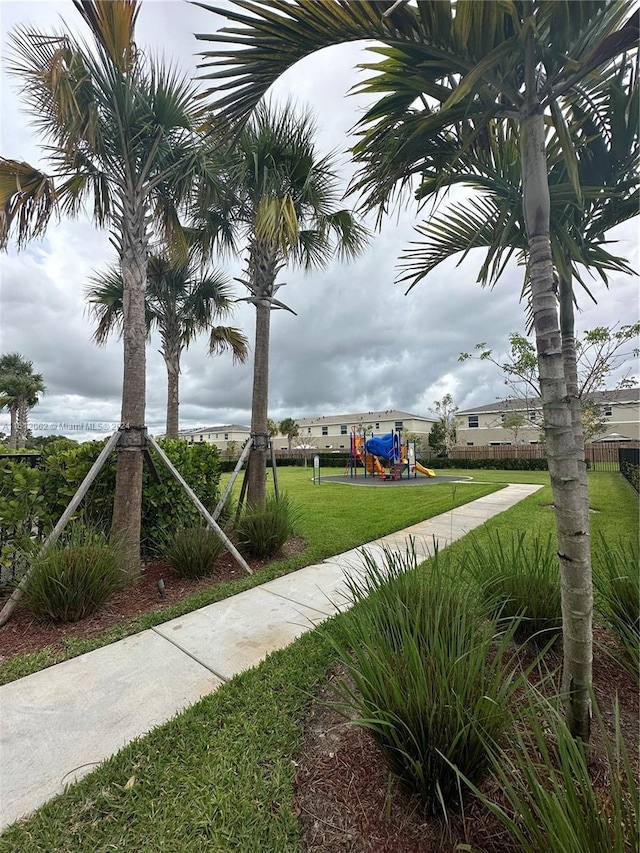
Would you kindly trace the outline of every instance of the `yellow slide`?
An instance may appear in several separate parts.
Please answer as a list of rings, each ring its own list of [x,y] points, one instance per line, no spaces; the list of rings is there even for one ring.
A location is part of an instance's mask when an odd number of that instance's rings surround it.
[[[368,474],[381,476],[385,476],[385,470],[378,458],[369,453],[365,455],[364,448],[364,438],[358,437],[356,440],[356,452],[359,460],[364,466],[366,461],[366,470]]]
[[[415,467],[417,471],[427,476],[432,477],[436,476],[435,471],[431,469],[423,467],[420,463],[416,461],[415,463]]]

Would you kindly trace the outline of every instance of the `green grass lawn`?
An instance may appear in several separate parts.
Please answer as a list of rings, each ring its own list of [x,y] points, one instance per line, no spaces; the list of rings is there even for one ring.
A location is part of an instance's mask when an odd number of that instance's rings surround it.
[[[418,487],[362,487],[324,482],[319,485],[313,485],[311,468],[279,468],[279,485],[296,503],[302,512],[296,532],[307,541],[305,549],[291,558],[274,561],[259,573],[206,589],[170,607],[149,612],[120,624],[97,639],[68,639],[61,650],[44,649],[38,652],[14,657],[0,663],[0,684],[7,683],[61,661],[79,655],[230,596],[307,565],[320,562],[325,558],[361,545],[379,537],[411,525],[492,492],[508,480],[491,483],[465,483],[452,488],[451,484],[435,484]],[[343,468],[323,470],[323,474],[343,474]],[[229,474],[222,477],[221,489],[228,483]],[[239,492],[241,482],[238,478],[234,492]]]
[[[293,853],[298,850],[297,824],[293,811],[295,759],[302,737],[302,722],[308,701],[336,657],[327,635],[344,617],[339,615],[320,629],[305,635],[287,648],[271,655],[262,665],[239,676],[168,723],[131,744],[89,776],[40,809],[33,817],[6,830],[0,839],[0,853],[27,853],[63,851],[159,853],[163,851],[227,853]],[[372,516],[385,513],[393,519],[383,531],[376,517],[354,522],[360,542],[412,522],[394,523],[400,518],[423,517],[427,503],[447,505],[447,499],[432,487],[390,491],[323,484],[312,493],[306,490],[303,473],[293,472],[286,491],[308,499],[312,517],[319,509],[365,503]],[[589,479],[594,528],[628,541],[638,538],[638,498],[620,475],[599,473]],[[551,495],[548,486],[478,529],[474,535],[486,535],[488,531],[553,530]],[[479,478],[497,483],[510,481],[510,472],[482,472]],[[530,477],[520,474],[517,481],[545,483],[546,475],[534,474]],[[329,526],[344,544],[337,513]],[[470,544],[468,536],[450,547],[461,551]],[[456,500],[467,487],[467,497],[477,486],[456,487]],[[347,526],[356,513],[352,507]]]

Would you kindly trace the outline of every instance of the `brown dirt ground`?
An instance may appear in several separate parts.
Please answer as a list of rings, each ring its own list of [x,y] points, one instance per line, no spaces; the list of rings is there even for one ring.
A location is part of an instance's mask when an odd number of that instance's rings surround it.
[[[86,639],[99,636],[109,629],[131,618],[153,610],[160,610],[175,604],[194,593],[221,583],[245,578],[246,574],[226,550],[219,559],[216,574],[195,580],[182,579],[176,576],[165,561],[155,561],[144,564],[137,584],[122,590],[113,595],[92,614],[76,623],[41,622],[33,617],[27,610],[18,606],[5,626],[0,629],[0,662],[17,655],[37,651],[45,647],[60,650],[66,638]],[[278,554],[269,560],[246,558],[248,566],[257,573],[272,561],[292,556],[304,550],[305,542],[299,538],[293,538],[286,543]],[[164,582],[165,587],[164,598],[160,598],[156,584],[161,578]],[[0,596],[0,608],[4,602]]]
[[[391,779],[379,748],[367,731],[347,722],[335,708],[336,699],[335,684],[337,679],[349,680],[344,666],[339,664],[331,673],[310,704],[305,721],[303,746],[297,758],[295,805],[301,833],[301,853],[455,853],[459,844],[471,844],[474,850],[484,853],[516,853],[520,848],[508,839],[497,820],[477,800],[469,799],[463,813],[450,813],[448,825],[441,816],[427,817],[417,800],[411,797]],[[614,642],[602,628],[595,631],[594,680],[596,697],[607,727],[611,732],[613,720],[611,702],[616,691],[620,702],[621,723],[629,754],[637,757],[639,746],[639,705],[637,688],[629,675],[607,652]],[[597,786],[606,797],[603,761],[598,752],[598,739],[594,735],[590,770]],[[501,792],[496,782],[490,778],[481,788],[494,801],[501,802]],[[547,663],[552,669],[560,665],[559,652],[553,651]]]

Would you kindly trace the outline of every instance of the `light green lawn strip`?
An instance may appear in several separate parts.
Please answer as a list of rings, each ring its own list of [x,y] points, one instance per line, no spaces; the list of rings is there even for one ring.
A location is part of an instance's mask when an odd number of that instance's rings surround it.
[[[296,468],[279,469],[279,485],[301,508],[301,519],[296,531],[307,543],[303,552],[287,559],[276,561],[252,576],[242,576],[237,581],[220,584],[197,593],[172,606],[150,612],[126,621],[95,639],[67,639],[62,649],[44,649],[35,653],[17,656],[0,663],[0,686],[52,665],[116,641],[306,566],[434,516],[493,492],[502,485],[472,483],[458,484],[454,490],[450,484],[435,484],[418,487],[362,487],[324,482],[314,486],[310,469]],[[328,469],[322,473],[343,474],[343,469]],[[229,479],[223,476],[222,488]]]
[[[285,649],[275,653],[257,668],[240,675],[163,726],[123,749],[94,773],[36,812],[33,817],[8,829],[0,839],[0,853],[31,853],[131,851],[138,853],[293,853],[299,849],[296,818],[293,813],[295,760],[302,738],[302,722],[308,701],[334,660],[334,652],[323,631],[336,630],[344,616],[337,616],[320,630],[308,633]],[[600,474],[590,479],[591,501],[601,508],[597,526],[618,528],[618,518],[627,519],[620,533],[630,539],[637,536],[637,498],[618,474]],[[549,498],[544,489],[477,529],[484,536],[491,529],[511,534],[515,530],[553,527],[553,512],[543,506]],[[468,537],[449,546],[462,552]],[[124,787],[133,776],[135,780],[130,790]]]

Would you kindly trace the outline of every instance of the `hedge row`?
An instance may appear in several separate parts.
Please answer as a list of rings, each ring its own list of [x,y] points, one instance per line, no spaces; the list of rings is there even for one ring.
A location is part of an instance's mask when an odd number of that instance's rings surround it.
[[[71,446],[65,442],[47,447],[38,468],[31,468],[22,462],[13,462],[5,458],[0,464],[0,564],[3,581],[15,574],[21,553],[44,539],[60,517],[104,446],[104,441]],[[149,556],[160,550],[179,528],[197,525],[199,514],[182,489],[160,460],[155,460],[160,482],[156,483],[146,466],[143,473],[142,546],[145,555]],[[206,443],[190,445],[183,441],[163,439],[159,442],[165,452],[208,509],[213,509],[218,501],[220,472],[218,448]],[[115,485],[116,453],[113,453],[100,472],[77,511],[76,517],[84,526],[109,534]]]
[[[508,470],[533,471],[548,470],[547,459],[516,458],[506,459],[460,459],[419,457],[419,461],[425,466],[436,470],[453,469]],[[317,451],[321,467],[348,467],[350,462],[349,453],[332,453]],[[306,460],[303,456],[278,456],[276,461],[277,467],[303,467],[312,465],[314,453],[310,452]],[[220,460],[221,471],[233,471],[238,460],[231,460]]]

